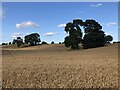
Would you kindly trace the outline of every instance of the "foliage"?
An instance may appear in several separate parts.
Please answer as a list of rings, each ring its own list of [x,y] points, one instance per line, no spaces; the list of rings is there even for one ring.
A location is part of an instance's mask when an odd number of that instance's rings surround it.
[[[107,43],[110,43],[113,39],[114,38],[110,35],[106,35],[108,36],[105,36],[105,39]]]
[[[14,38],[12,44],[15,44],[16,42],[16,40]]]
[[[2,45],[8,45],[8,43],[2,43]]]
[[[17,44],[18,48],[19,47],[23,44],[23,39],[21,37],[17,37],[17,39],[13,39],[12,45],[13,44]]]
[[[52,41],[51,44],[54,44],[54,41]]]
[[[59,44],[62,44],[60,41]]]
[[[33,33],[28,35],[27,35],[23,38],[25,38],[25,42],[26,44],[30,44],[31,46],[39,44],[40,41],[41,43],[40,36],[38,33]]]
[[[113,42],[113,44],[116,43],[118,42]]]
[[[69,36],[67,36],[65,37],[65,41],[64,42],[66,47],[71,47],[71,49],[79,49],[79,45],[78,45],[82,40],[82,34],[80,26],[84,25],[83,24],[83,21],[79,19],[75,19],[77,20],[73,20],[73,22],[70,22],[66,24],[65,30],[68,34],[69,32]]]
[[[44,41],[43,40],[41,44],[48,44],[48,43]]]
[[[9,42],[9,45],[11,45],[11,42]]]
[[[119,43],[120,43],[120,41],[116,42]]]
[[[83,48],[86,48],[84,49],[89,48],[94,48],[104,46],[106,42],[105,41],[105,35],[103,31],[102,30],[101,31],[102,27],[99,23],[94,20],[86,20],[84,23],[84,30],[85,34],[83,38]]]
[[[18,47],[20,47],[23,43],[23,39],[21,37],[17,37],[17,39],[15,40]]]
[[[107,36],[106,37],[104,31],[102,31],[102,26],[97,22],[95,20],[89,19],[84,22],[80,19],[76,19],[74,20],[72,21],[74,22],[68,22],[66,25],[65,30],[68,34],[69,32],[69,36],[67,36],[66,35],[65,40],[64,42],[66,47],[71,47],[71,49],[79,49],[79,43],[82,43],[83,44],[83,48],[85,49],[90,48],[94,48],[104,46],[106,42],[109,42],[113,40],[112,36],[109,35]],[[81,28],[83,27],[85,35],[84,33],[84,37],[82,37],[82,35]]]

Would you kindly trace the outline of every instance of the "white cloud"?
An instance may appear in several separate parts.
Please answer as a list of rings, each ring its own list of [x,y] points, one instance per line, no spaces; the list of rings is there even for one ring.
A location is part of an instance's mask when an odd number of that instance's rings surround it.
[[[29,27],[35,28],[39,27],[39,25],[31,21],[28,21],[24,22],[16,24],[16,28],[19,29]]]
[[[116,25],[118,23],[114,22],[110,22],[106,25],[109,26]]]
[[[63,28],[65,28],[66,24],[59,24],[58,27]]]
[[[96,4],[91,4],[91,7],[98,7],[103,5],[100,3]]]
[[[19,33],[13,33],[12,38],[22,37],[21,36],[21,34]]]
[[[47,32],[49,33],[45,33],[44,36],[52,36],[58,34],[58,32]]]

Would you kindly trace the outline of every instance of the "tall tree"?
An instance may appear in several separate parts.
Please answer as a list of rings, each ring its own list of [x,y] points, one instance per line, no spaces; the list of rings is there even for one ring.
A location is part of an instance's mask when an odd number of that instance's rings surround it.
[[[82,40],[82,34],[80,26],[81,26],[83,25],[83,21],[79,19],[75,19],[75,20],[72,21],[74,22],[70,22],[66,24],[65,30],[68,34],[69,32],[69,34],[70,35],[65,37],[65,41],[64,42],[66,47],[71,47],[71,49],[79,49],[79,45],[78,45]]]
[[[91,48],[100,47],[105,45],[105,35],[103,31],[102,30],[101,31],[102,27],[99,23],[94,20],[86,20],[84,23],[84,30],[85,34],[83,40],[83,48]]]

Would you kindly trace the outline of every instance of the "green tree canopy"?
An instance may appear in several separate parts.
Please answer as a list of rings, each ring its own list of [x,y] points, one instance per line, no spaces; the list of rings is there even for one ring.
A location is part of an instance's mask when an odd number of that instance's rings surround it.
[[[48,43],[44,41],[43,40],[41,44],[48,44]]]
[[[27,35],[23,38],[25,38],[25,42],[26,44],[30,44],[31,46],[36,45],[40,42],[41,42],[40,37],[41,36],[37,33],[34,33]]]
[[[107,35],[106,37],[105,35],[106,42],[109,43],[113,40],[113,37],[111,35]]]
[[[106,42],[109,42],[113,40],[114,39],[110,36],[105,36],[104,30],[103,32],[102,30],[102,26],[96,21],[92,19],[89,19],[84,22],[80,19],[77,19],[73,20],[73,22],[69,22],[66,24],[65,31],[70,35],[65,37],[65,41],[64,42],[66,47],[71,47],[71,49],[78,49],[79,47],[79,43],[82,43],[83,44],[83,48],[87,49],[88,48],[94,48],[104,46]],[[83,29],[81,29],[83,26],[84,33],[84,37],[82,37],[82,32],[81,30]]]
[[[51,44],[54,44],[54,41],[52,41]]]
[[[19,47],[23,44],[23,39],[21,37],[17,37],[17,39],[13,39],[12,45],[13,44],[17,44],[18,48]]]
[[[82,40],[82,34],[80,26],[81,26],[83,25],[83,21],[80,19],[77,19],[73,20],[73,22],[70,22],[66,24],[65,30],[68,34],[69,32],[69,34],[70,35],[65,37],[65,41],[64,42],[66,47],[71,47],[71,49],[79,49],[79,45],[78,45]]]
[[[102,29],[102,27],[99,23],[94,20],[93,20],[89,19],[91,20],[86,20],[84,23],[84,32],[85,34],[83,38],[83,48],[91,48],[100,47],[105,45],[105,36],[104,31],[100,30]]]

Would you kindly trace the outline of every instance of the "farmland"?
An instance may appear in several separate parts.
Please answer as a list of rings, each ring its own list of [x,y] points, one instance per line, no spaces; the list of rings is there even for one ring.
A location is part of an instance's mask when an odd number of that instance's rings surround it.
[[[4,88],[54,88],[100,88],[114,88],[118,87],[118,46],[117,44],[113,44],[103,47],[93,49],[89,49],[71,50],[65,47],[64,45],[60,44],[54,44],[52,45],[41,45],[29,47],[22,48],[8,47],[3,47],[2,53],[3,77],[2,75],[3,80],[3,84],[2,84]]]

